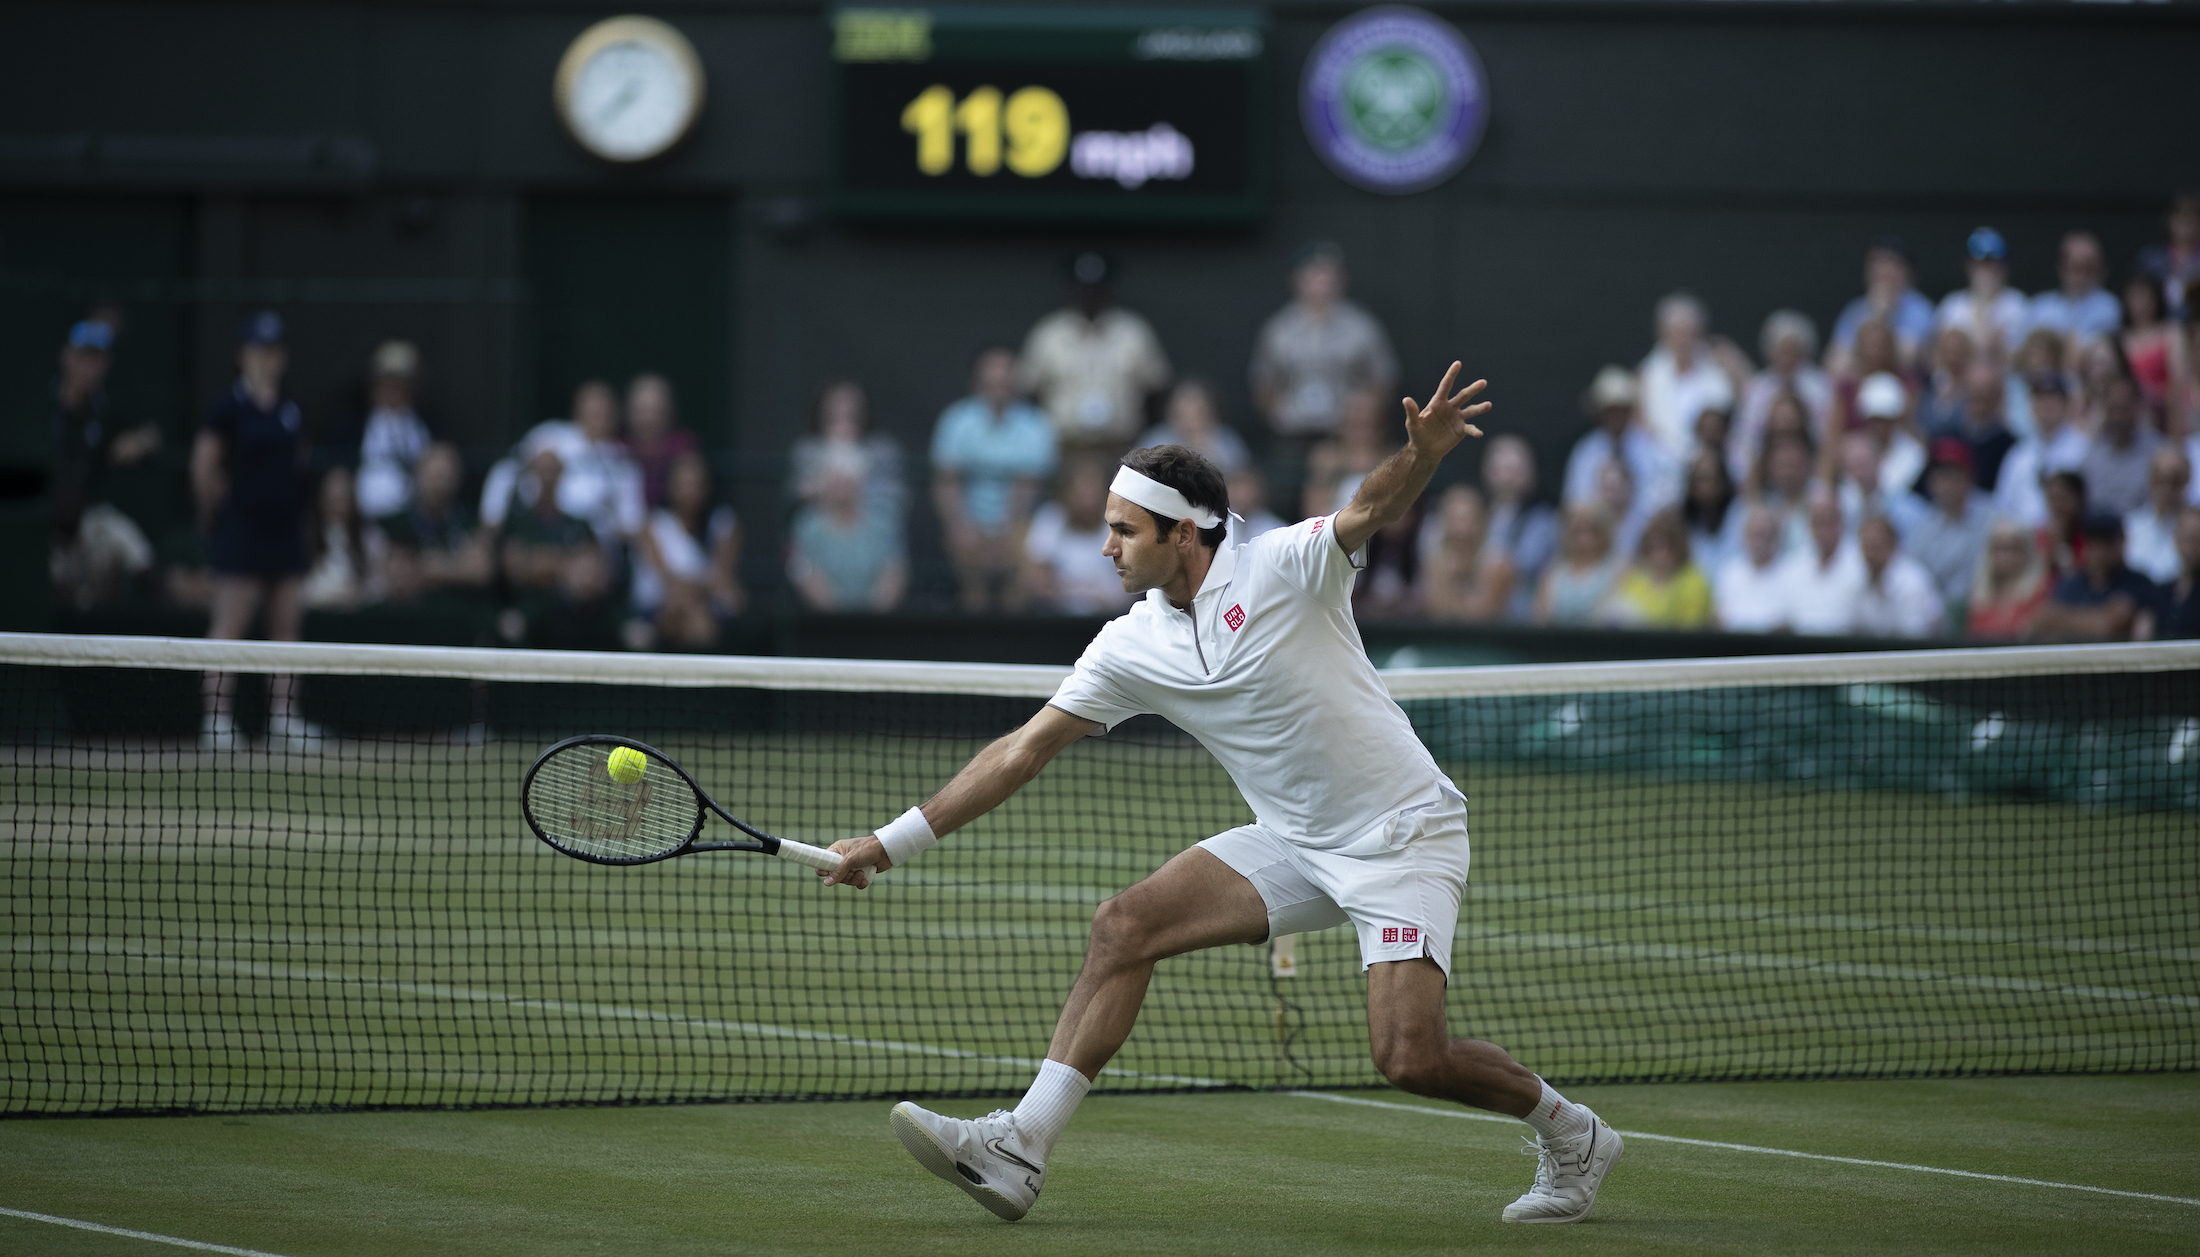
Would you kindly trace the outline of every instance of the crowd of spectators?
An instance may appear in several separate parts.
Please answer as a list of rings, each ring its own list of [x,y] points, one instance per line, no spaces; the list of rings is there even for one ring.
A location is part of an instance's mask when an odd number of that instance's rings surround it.
[[[2200,198],[2176,201],[2166,244],[2147,250],[2112,293],[2100,242],[2079,230],[2061,240],[2058,287],[2027,298],[2009,285],[2005,241],[1983,226],[1966,241],[1968,284],[1935,302],[1916,290],[1903,242],[1883,238],[1864,257],[1864,291],[1839,312],[1825,345],[1808,314],[1782,309],[1763,321],[1752,357],[1686,292],[1657,302],[1646,356],[1590,372],[1582,434],[1546,501],[1532,445],[1515,432],[1485,442],[1478,475],[1442,486],[1371,542],[1355,597],[1362,618],[1990,640],[2077,641],[2194,634],[2200,523],[2191,297],[2200,290]],[[399,339],[372,353],[363,413],[343,436],[311,428],[287,391],[283,318],[262,311],[240,329],[236,379],[207,409],[189,454],[190,527],[161,527],[155,506],[118,487],[161,448],[156,427],[125,428],[108,411],[104,382],[120,319],[100,311],[68,330],[53,391],[54,580],[61,605],[82,610],[131,596],[207,610],[214,634],[296,637],[306,609],[481,607],[497,641],[545,646],[617,639],[634,648],[712,649],[751,606],[742,578],[743,524],[661,374],[580,384],[564,417],[537,424],[472,483],[463,457],[415,403],[422,355]],[[1251,440],[1228,423],[1214,385],[1177,374],[1151,324],[1113,302],[1105,257],[1076,257],[1066,305],[1038,320],[1020,346],[988,346],[972,362],[968,394],[941,409],[926,452],[931,512],[963,612],[1109,614],[1129,605],[1101,548],[1110,467],[1130,447],[1168,443],[1199,450],[1227,474],[1240,539],[1342,506],[1399,443],[1397,360],[1381,321],[1349,299],[1344,255],[1317,243],[1293,264],[1290,300],[1257,330],[1246,377],[1263,429]],[[813,611],[887,612],[904,606],[912,585],[910,477],[899,442],[875,430],[860,382],[825,383],[787,462],[782,570],[791,595]],[[209,681],[209,732],[226,735],[231,681]],[[278,684],[273,719],[297,720]]]

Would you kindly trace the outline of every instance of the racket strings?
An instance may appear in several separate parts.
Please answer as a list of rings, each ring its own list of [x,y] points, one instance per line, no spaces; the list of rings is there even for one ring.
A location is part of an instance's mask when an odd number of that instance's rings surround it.
[[[584,743],[558,751],[543,762],[528,786],[529,811],[558,847],[596,858],[626,860],[656,857],[682,846],[694,830],[698,807],[692,791],[670,768],[652,759],[641,779],[628,784],[612,780],[607,768],[608,746]]]

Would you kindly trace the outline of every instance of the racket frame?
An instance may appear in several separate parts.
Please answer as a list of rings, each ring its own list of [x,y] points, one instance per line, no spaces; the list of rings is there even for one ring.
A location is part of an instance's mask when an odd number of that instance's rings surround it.
[[[537,838],[561,854],[595,864],[618,866],[642,865],[697,852],[744,851],[788,858],[818,868],[815,858],[803,858],[822,849],[773,836],[735,816],[712,798],[676,760],[644,742],[618,735],[588,734],[566,738],[541,751],[522,778],[520,796],[522,815]],[[630,857],[611,857],[574,850],[553,840],[532,811],[531,786],[538,771],[556,754],[573,746],[603,746],[607,756],[613,748],[626,747],[639,751],[655,763],[669,767],[690,790],[697,806],[695,818],[685,841],[656,854]],[[749,841],[697,842],[708,817],[713,813],[749,837]]]

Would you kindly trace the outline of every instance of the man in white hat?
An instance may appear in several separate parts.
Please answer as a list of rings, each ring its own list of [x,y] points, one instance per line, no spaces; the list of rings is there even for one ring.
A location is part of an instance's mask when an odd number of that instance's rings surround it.
[[[1624,368],[1609,364],[1598,371],[1584,399],[1584,407],[1598,425],[1577,442],[1568,459],[1562,489],[1562,505],[1571,506],[1598,501],[1598,479],[1604,465],[1616,458],[1623,461],[1651,513],[1677,500],[1680,488],[1680,469],[1663,446],[1639,421],[1640,390],[1635,376]]]
[[[921,1164],[1005,1220],[1021,1219],[1037,1200],[1053,1145],[1081,1098],[1130,1034],[1156,963],[1172,955],[1352,923],[1367,973],[1371,1052],[1380,1071],[1402,1089],[1519,1117],[1533,1128],[1541,1161],[1534,1186],[1504,1211],[1508,1222],[1573,1222],[1585,1216],[1623,1145],[1616,1134],[1492,1043],[1449,1036],[1443,1015],[1452,939],[1469,863],[1465,800],[1419,740],[1362,650],[1349,600],[1367,541],[1406,512],[1489,403],[1469,404],[1486,383],[1451,392],[1461,367],[1454,362],[1427,407],[1404,398],[1407,445],[1368,476],[1348,507],[1232,545],[1226,482],[1214,464],[1180,445],[1138,449],[1123,458],[1107,499],[1108,555],[1139,604],[1104,627],[1047,706],[1026,725],[983,750],[939,793],[870,836],[834,844],[845,859],[827,880],[860,887],[1003,802],[1070,744],[1141,714],[1160,714],[1198,739],[1230,774],[1256,819],[1191,847],[1097,910],[1087,954],[1037,1078],[1018,1107],[973,1120],[945,1117],[904,1101],[891,1112],[894,1132]]]

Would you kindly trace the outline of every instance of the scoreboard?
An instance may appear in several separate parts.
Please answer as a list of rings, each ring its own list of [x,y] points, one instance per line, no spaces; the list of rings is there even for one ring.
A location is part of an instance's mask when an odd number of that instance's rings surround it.
[[[1266,17],[1258,9],[844,8],[832,14],[835,143],[834,204],[841,214],[860,218],[1013,221],[1244,221],[1263,213],[1268,195],[1270,144]]]

